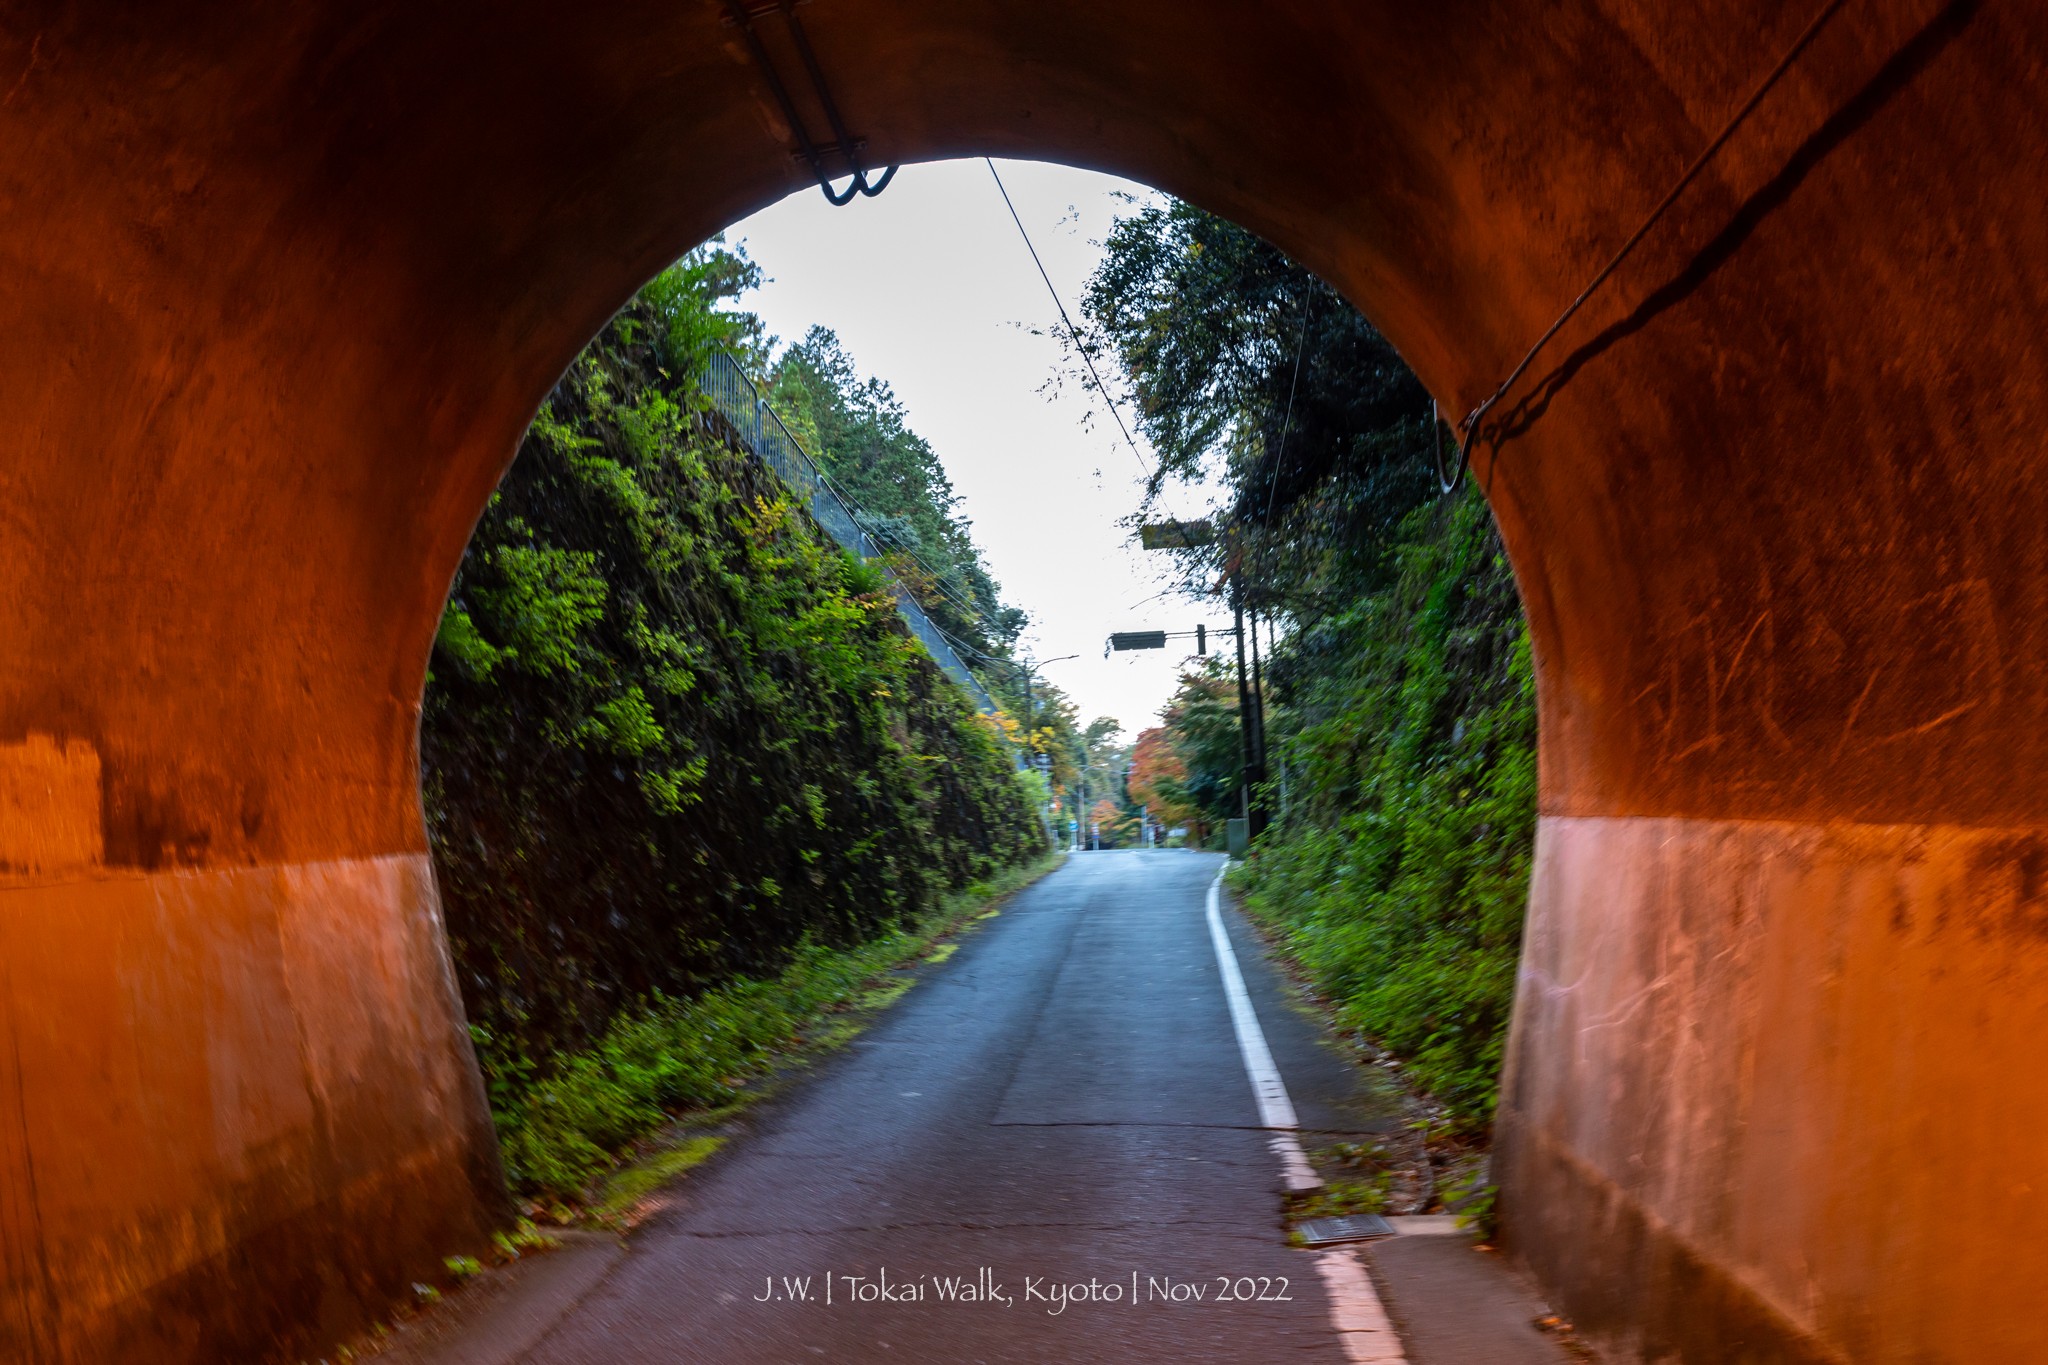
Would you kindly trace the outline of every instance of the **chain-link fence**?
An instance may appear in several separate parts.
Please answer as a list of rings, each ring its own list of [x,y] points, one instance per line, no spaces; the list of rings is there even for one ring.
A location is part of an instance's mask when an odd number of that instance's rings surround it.
[[[765,401],[738,362],[721,351],[712,357],[701,378],[701,387],[714,408],[758,458],[801,498],[815,520],[842,546],[865,561],[877,559],[883,551]],[[981,710],[992,715],[998,710],[996,702],[960,658],[905,586],[891,572],[890,579],[903,618],[937,664],[967,692]]]

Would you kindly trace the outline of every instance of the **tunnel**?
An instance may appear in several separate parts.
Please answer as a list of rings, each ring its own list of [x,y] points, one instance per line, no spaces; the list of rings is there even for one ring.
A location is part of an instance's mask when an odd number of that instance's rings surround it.
[[[2019,0],[1645,3],[815,0],[801,18],[860,153],[873,166],[975,154],[1062,161],[1143,180],[1251,227],[1335,284],[1395,342],[1449,415],[1478,408],[1647,220],[1651,226],[1492,408],[1470,450],[1525,597],[1538,673],[1542,776],[1536,867],[1496,1157],[1507,1248],[1594,1339],[1645,1360],[1903,1361],[2048,1359],[2034,1294],[2048,1237],[2048,676],[2048,360],[2048,12]],[[367,1323],[446,1253],[481,1244],[509,1207],[439,920],[418,791],[417,727],[430,640],[470,528],[544,395],[602,322],[667,261],[752,209],[815,184],[782,108],[724,4],[54,4],[10,3],[0,30],[0,413],[0,1358],[84,1362],[292,1359]],[[797,69],[772,4],[752,5],[772,56]]]

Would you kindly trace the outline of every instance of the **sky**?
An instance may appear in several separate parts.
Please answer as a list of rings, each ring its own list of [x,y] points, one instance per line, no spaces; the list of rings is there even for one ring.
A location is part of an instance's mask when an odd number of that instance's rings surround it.
[[[1137,508],[1145,470],[1086,381],[1060,380],[1059,314],[984,163],[978,160],[905,166],[880,196],[835,209],[812,187],[729,227],[727,242],[741,241],[769,279],[740,300],[786,345],[818,323],[835,330],[860,371],[887,381],[944,464],[1006,601],[1031,615],[1022,648],[1075,701],[1083,723],[1104,715],[1118,719],[1128,737],[1155,723],[1192,641],[1159,651],[1103,653],[1110,632],[1228,626],[1227,614],[1162,592],[1166,565],[1142,551],[1119,521]],[[997,161],[996,167],[1068,312],[1078,320],[1078,302],[1113,220],[1134,210],[1119,194],[1150,196],[1147,187],[1100,174],[1041,163]],[[1180,518],[1204,514],[1202,493],[1170,489],[1169,509]],[[1148,463],[1152,452],[1131,428]]]

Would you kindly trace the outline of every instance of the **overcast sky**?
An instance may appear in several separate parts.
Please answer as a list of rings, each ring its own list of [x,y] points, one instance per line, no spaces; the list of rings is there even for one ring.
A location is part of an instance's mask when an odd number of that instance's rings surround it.
[[[1110,631],[1228,625],[1226,615],[1159,594],[1165,582],[1117,521],[1137,507],[1144,472],[1097,397],[1068,382],[1056,392],[1048,385],[1060,371],[1057,312],[984,163],[979,160],[904,167],[881,196],[834,209],[814,187],[729,228],[770,279],[742,301],[786,344],[816,323],[835,330],[860,370],[888,381],[945,465],[1005,598],[1032,616],[1024,647],[1034,658],[1081,657],[1049,665],[1045,673],[1074,698],[1084,723],[1102,714],[1117,718],[1128,736],[1152,724],[1172,689],[1184,648],[1102,655]],[[1150,195],[1146,187],[1095,173],[1039,163],[995,163],[1070,314],[1102,253],[1098,244],[1115,218],[1133,210],[1117,194]],[[1185,491],[1171,501],[1180,517],[1203,512]]]

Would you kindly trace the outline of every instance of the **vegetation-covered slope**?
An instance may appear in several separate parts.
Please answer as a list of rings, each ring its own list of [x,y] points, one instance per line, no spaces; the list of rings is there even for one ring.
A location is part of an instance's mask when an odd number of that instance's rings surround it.
[[[1261,840],[1242,881],[1252,910],[1268,920],[1348,1023],[1411,1062],[1411,1074],[1467,1124],[1484,1125],[1492,1116],[1516,973],[1535,825],[1535,715],[1528,641],[1511,575],[1483,500],[1469,487],[1461,496],[1411,512],[1392,547],[1393,582],[1284,642],[1269,673],[1269,723],[1287,787],[1284,817]]]
[[[1184,204],[1150,205],[1117,224],[1084,306],[1129,375],[1139,420],[1161,454],[1161,477],[1218,480],[1228,490],[1214,543],[1182,553],[1182,582],[1198,594],[1223,581],[1261,621],[1269,762],[1264,807],[1275,817],[1237,881],[1249,902],[1350,1024],[1412,1063],[1410,1072],[1469,1127],[1482,1128],[1492,1115],[1518,955],[1535,821],[1534,699],[1526,633],[1513,583],[1484,502],[1474,490],[1439,498],[1428,396],[1384,339],[1334,292],[1254,235]],[[1167,817],[1200,829],[1239,814],[1243,768],[1236,676],[1214,655],[1185,677],[1158,730],[1140,737],[1140,793]]]
[[[904,629],[884,579],[832,546],[769,472],[719,438],[688,378],[735,325],[712,306],[736,286],[731,256],[706,251],[673,268],[612,321],[551,395],[480,523],[455,583],[437,640],[422,727],[425,804],[460,983],[502,1127],[516,1129],[537,1085],[599,1040],[727,982],[770,977],[815,948],[851,947],[925,915],[951,891],[1035,855],[1044,845],[1008,749]]]
[[[1105,794],[1120,796],[1120,780],[1109,775],[1104,738],[1121,728],[1115,720],[1101,717],[1084,726],[1070,700],[1045,677],[1033,676],[1028,693],[1016,646],[1027,619],[1022,611],[1003,604],[936,451],[910,427],[905,409],[886,382],[861,376],[834,332],[813,326],[801,340],[782,349],[769,368],[768,398],[785,425],[854,507],[870,536],[884,549],[884,561],[1001,706],[1003,728],[1016,743],[1047,764],[1048,794],[1057,797],[1064,829],[1076,803],[1085,809]]]

